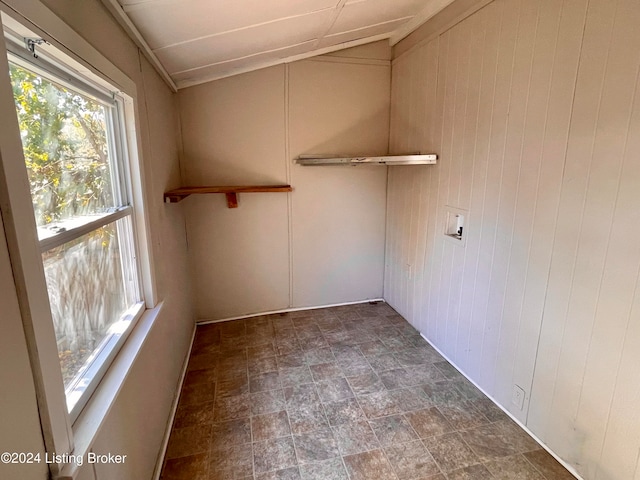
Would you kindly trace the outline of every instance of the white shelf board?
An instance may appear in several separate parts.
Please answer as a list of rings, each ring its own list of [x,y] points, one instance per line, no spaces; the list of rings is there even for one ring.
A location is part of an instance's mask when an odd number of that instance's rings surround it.
[[[437,163],[437,154],[414,154],[412,155],[367,156],[351,157],[324,155],[300,155],[295,161],[300,165],[309,166],[332,165],[359,165],[363,164],[380,165],[429,165]]]

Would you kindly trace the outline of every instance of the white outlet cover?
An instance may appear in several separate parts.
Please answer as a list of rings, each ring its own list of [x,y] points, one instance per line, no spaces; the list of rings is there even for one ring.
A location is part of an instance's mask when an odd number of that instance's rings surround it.
[[[520,410],[523,410],[525,397],[525,392],[522,388],[517,385],[514,385],[513,388],[512,399],[512,403],[517,406]]]

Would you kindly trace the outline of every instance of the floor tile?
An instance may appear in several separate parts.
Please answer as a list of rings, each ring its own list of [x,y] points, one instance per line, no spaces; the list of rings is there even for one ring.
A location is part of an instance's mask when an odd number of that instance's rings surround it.
[[[457,406],[467,401],[467,399],[450,381],[446,381],[442,382],[437,382],[430,384],[422,385],[421,388],[427,395],[433,404],[438,406],[442,405],[447,406]]]
[[[332,362],[335,360],[331,348],[318,348],[304,351],[303,354],[304,363],[309,366],[324,363]]]
[[[386,388],[390,390],[418,385],[414,377],[409,374],[403,367],[383,372],[379,374],[381,380]]]
[[[392,415],[397,414],[402,412],[402,410],[396,403],[393,397],[388,391],[381,391],[372,394],[360,396],[359,395],[358,400],[365,414],[369,419]]]
[[[545,480],[544,476],[522,455],[516,455],[514,456],[504,457],[484,464],[496,480]],[[555,479],[557,477],[551,477]]]
[[[346,379],[342,377],[337,377],[319,381],[317,384],[317,388],[318,394],[322,402],[334,402],[355,396],[354,395]]]
[[[283,410],[284,411],[255,416],[251,418],[251,427],[253,439],[254,442],[261,441],[287,436],[291,434],[287,412]]]
[[[419,387],[415,387],[411,388],[406,388],[390,391],[389,394],[398,406],[401,412],[408,412],[418,410],[432,406],[431,402],[424,392]]]
[[[380,443],[384,447],[399,443],[403,443],[418,439],[418,437],[416,433],[404,416],[400,415],[395,415],[372,420],[371,419],[370,424]]]
[[[483,461],[493,460],[498,458],[525,452],[537,449],[538,445],[515,425],[510,420],[495,423],[464,431],[464,437],[466,442]]]
[[[318,329],[318,333],[311,336],[307,338],[299,338],[299,344],[303,350],[309,350],[327,348],[329,347],[327,340],[323,337],[320,331]]]
[[[380,373],[386,371],[402,367],[399,362],[392,353],[366,357],[372,368],[376,373]]]
[[[299,434],[315,431],[328,428],[329,424],[326,418],[323,407],[320,403],[288,408],[288,412],[292,433]]]
[[[179,401],[181,405],[191,405],[209,402],[214,400],[216,387],[215,383],[201,383],[199,384],[185,385],[181,392]]]
[[[276,356],[271,356],[253,360],[248,363],[248,369],[250,377],[256,376],[264,373],[277,371],[278,367],[277,365]]]
[[[324,405],[325,413],[328,421],[331,426],[335,426],[347,423],[366,420],[366,416],[359,405],[356,399],[351,398],[339,401],[326,403]]]
[[[367,421],[355,421],[341,424],[332,428],[336,439],[339,450],[342,455],[349,455],[363,452],[378,448],[380,446],[376,436]]]
[[[479,459],[468,447],[457,433],[450,433],[444,435],[427,438],[423,440],[425,445],[442,471],[449,472],[470,466],[479,463]]]
[[[491,422],[496,422],[501,420],[505,420],[509,417],[492,401],[485,397],[479,399],[470,401],[474,408],[481,413]]]
[[[298,467],[291,467],[289,468],[280,470],[272,472],[256,475],[255,480],[300,480],[301,478]]]
[[[209,467],[209,480],[225,480],[231,478],[236,478],[251,477],[253,474],[253,463],[252,444],[229,445],[223,445],[216,449],[212,450],[209,455],[210,462]]]
[[[195,354],[191,356],[188,365],[188,371],[208,369],[215,369],[217,364],[217,360],[220,354],[216,353],[204,353],[202,354]]]
[[[331,362],[325,363],[311,365],[310,368],[314,381],[319,381],[325,379],[342,376],[342,370],[337,366],[335,362]]]
[[[218,397],[229,397],[249,393],[249,382],[246,373],[244,373],[234,378],[220,379],[217,383],[217,389],[216,393]]]
[[[414,328],[385,303],[336,307],[258,317],[198,327],[167,451],[162,479],[294,480],[299,479],[346,480],[366,479],[423,480],[499,479],[518,480],[570,480],[574,478],[422,338]]]
[[[292,437],[285,437],[261,442],[253,443],[254,457],[254,466],[255,474],[260,474],[272,471],[282,470],[291,467],[296,466],[297,462]]]
[[[414,379],[416,385],[420,384],[431,383],[442,381],[446,380],[446,377],[435,367],[431,364],[423,364],[425,365],[406,366],[405,369]]]
[[[398,480],[389,462],[381,450],[373,450],[371,451],[344,457],[344,461],[351,480]]]
[[[283,387],[293,386],[301,384],[313,382],[313,378],[310,370],[308,366],[302,366],[296,367],[281,368],[279,372],[281,383]]]
[[[191,385],[206,383],[212,383],[216,381],[217,375],[217,369],[214,368],[195,370],[190,371],[186,374],[184,383],[186,386]]]
[[[448,480],[486,480],[494,478],[484,465],[478,464],[456,470],[447,474]]]
[[[199,425],[195,426],[182,428],[177,428],[172,431],[168,445],[166,457],[168,459],[190,456],[201,453],[205,453],[209,450],[211,434],[211,425]]]
[[[359,344],[360,351],[367,357],[375,356],[382,354],[390,353],[388,347],[383,344],[380,340],[370,341],[365,343]]]
[[[341,369],[344,375],[348,377],[361,375],[369,373],[373,373],[373,370],[369,363],[364,356],[350,359],[338,360],[336,362]]]
[[[250,397],[250,406],[252,415],[258,415],[276,412],[285,409],[286,404],[283,389],[279,389],[277,390],[273,390],[251,394]]]
[[[540,472],[549,480],[574,480],[575,477],[568,472],[556,459],[543,449],[536,449],[536,450],[524,453],[523,456],[536,467],[536,469]]]
[[[305,366],[304,356],[304,352],[300,350],[282,355],[277,355],[276,358],[279,368],[296,367]]]
[[[197,425],[204,425],[213,423],[214,417],[214,403],[212,400],[211,402],[201,403],[193,405],[180,405],[177,410],[174,422],[174,428],[179,428]]]
[[[269,373],[264,373],[251,378],[250,383],[250,393],[256,393],[269,390],[273,390],[280,389],[282,386],[278,372],[267,372]]]
[[[377,374],[372,371],[362,375],[348,377],[347,380],[353,391],[356,395],[364,395],[374,393],[379,391],[386,390],[385,386]]]
[[[481,398],[485,398],[484,394],[474,385],[468,380],[464,376],[459,376],[461,377],[452,381],[453,385],[469,400],[476,400]]]
[[[302,480],[348,480],[348,476],[345,469],[342,459],[338,457],[321,462],[304,464],[300,466],[300,471]]]
[[[296,338],[291,339],[284,339],[280,341],[276,340],[275,350],[277,356],[284,356],[297,353],[301,355],[301,348]]]
[[[418,435],[422,438],[427,438],[451,432],[454,430],[452,426],[440,412],[437,408],[432,407],[427,409],[406,413],[405,417]]]
[[[251,413],[250,400],[250,395],[248,394],[239,395],[230,397],[223,397],[217,398],[214,404],[214,421],[221,421],[249,417]]]
[[[438,408],[455,430],[462,430],[476,427],[490,423],[488,419],[478,411],[468,402],[465,402],[458,405],[444,406],[439,406]]]
[[[242,444],[251,442],[251,421],[247,418],[217,423],[212,425],[211,442],[212,448],[218,448],[224,445]]]
[[[168,460],[165,465],[162,473],[161,480],[209,480],[209,459],[208,452],[195,455]]]
[[[390,446],[384,449],[388,459],[399,478],[403,480],[417,479],[426,477],[440,473],[439,469],[431,455],[420,441],[413,441],[413,442],[398,444]]]
[[[452,380],[460,377],[461,373],[452,365],[449,362],[446,361],[442,362],[437,362],[432,365],[437,368],[447,379]]]
[[[272,343],[261,345],[248,347],[247,354],[248,358],[254,359],[258,359],[268,357],[275,356],[276,352]]]
[[[315,431],[293,436],[298,460],[300,464],[303,464],[322,461],[337,457],[339,453],[333,433],[328,427]]]

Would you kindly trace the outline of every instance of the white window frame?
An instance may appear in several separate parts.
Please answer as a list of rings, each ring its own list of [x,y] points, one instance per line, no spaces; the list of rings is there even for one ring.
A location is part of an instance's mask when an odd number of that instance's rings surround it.
[[[91,81],[111,89],[116,88],[121,96],[125,123],[127,146],[125,154],[129,156],[131,196],[134,207],[132,214],[137,240],[140,278],[146,310],[115,361],[110,367],[83,411],[77,416],[68,413],[51,316],[41,254],[41,246],[37,236],[29,186],[18,127],[15,115],[0,114],[0,201],[24,325],[38,398],[38,403],[46,451],[86,455],[116,397],[162,305],[157,297],[148,219],[144,195],[144,176],[138,146],[140,142],[136,106],[137,97],[136,84],[37,0],[0,0],[3,24],[24,37],[44,38],[50,44],[41,46],[42,50]],[[8,72],[7,53],[4,37],[0,40],[0,112],[16,112]],[[74,478],[79,470],[76,464],[48,464],[53,478]]]

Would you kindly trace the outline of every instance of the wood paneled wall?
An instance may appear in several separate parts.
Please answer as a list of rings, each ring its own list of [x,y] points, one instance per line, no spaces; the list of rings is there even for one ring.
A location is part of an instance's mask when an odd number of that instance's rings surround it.
[[[184,181],[189,185],[292,184],[292,193],[239,194],[240,208],[228,209],[223,195],[191,196],[185,203],[196,316],[202,320],[214,320],[293,307],[307,307],[380,298],[382,294],[385,240],[386,168],[377,166],[346,167],[342,166],[302,167],[293,161],[301,154],[383,155],[388,149],[390,88],[390,48],[384,41],[311,59],[264,69],[180,90],[179,97],[184,150],[183,161]]]
[[[640,108],[638,77],[640,62],[640,4],[634,0],[496,0],[449,29],[430,36],[394,60],[392,74],[391,149],[394,154],[415,151],[440,154],[438,166],[391,167],[389,174],[385,297],[463,371],[587,479],[640,479],[640,293],[637,288],[640,268]],[[467,209],[464,247],[444,237],[445,206]],[[526,390],[525,407],[521,411],[511,400],[514,384]]]

